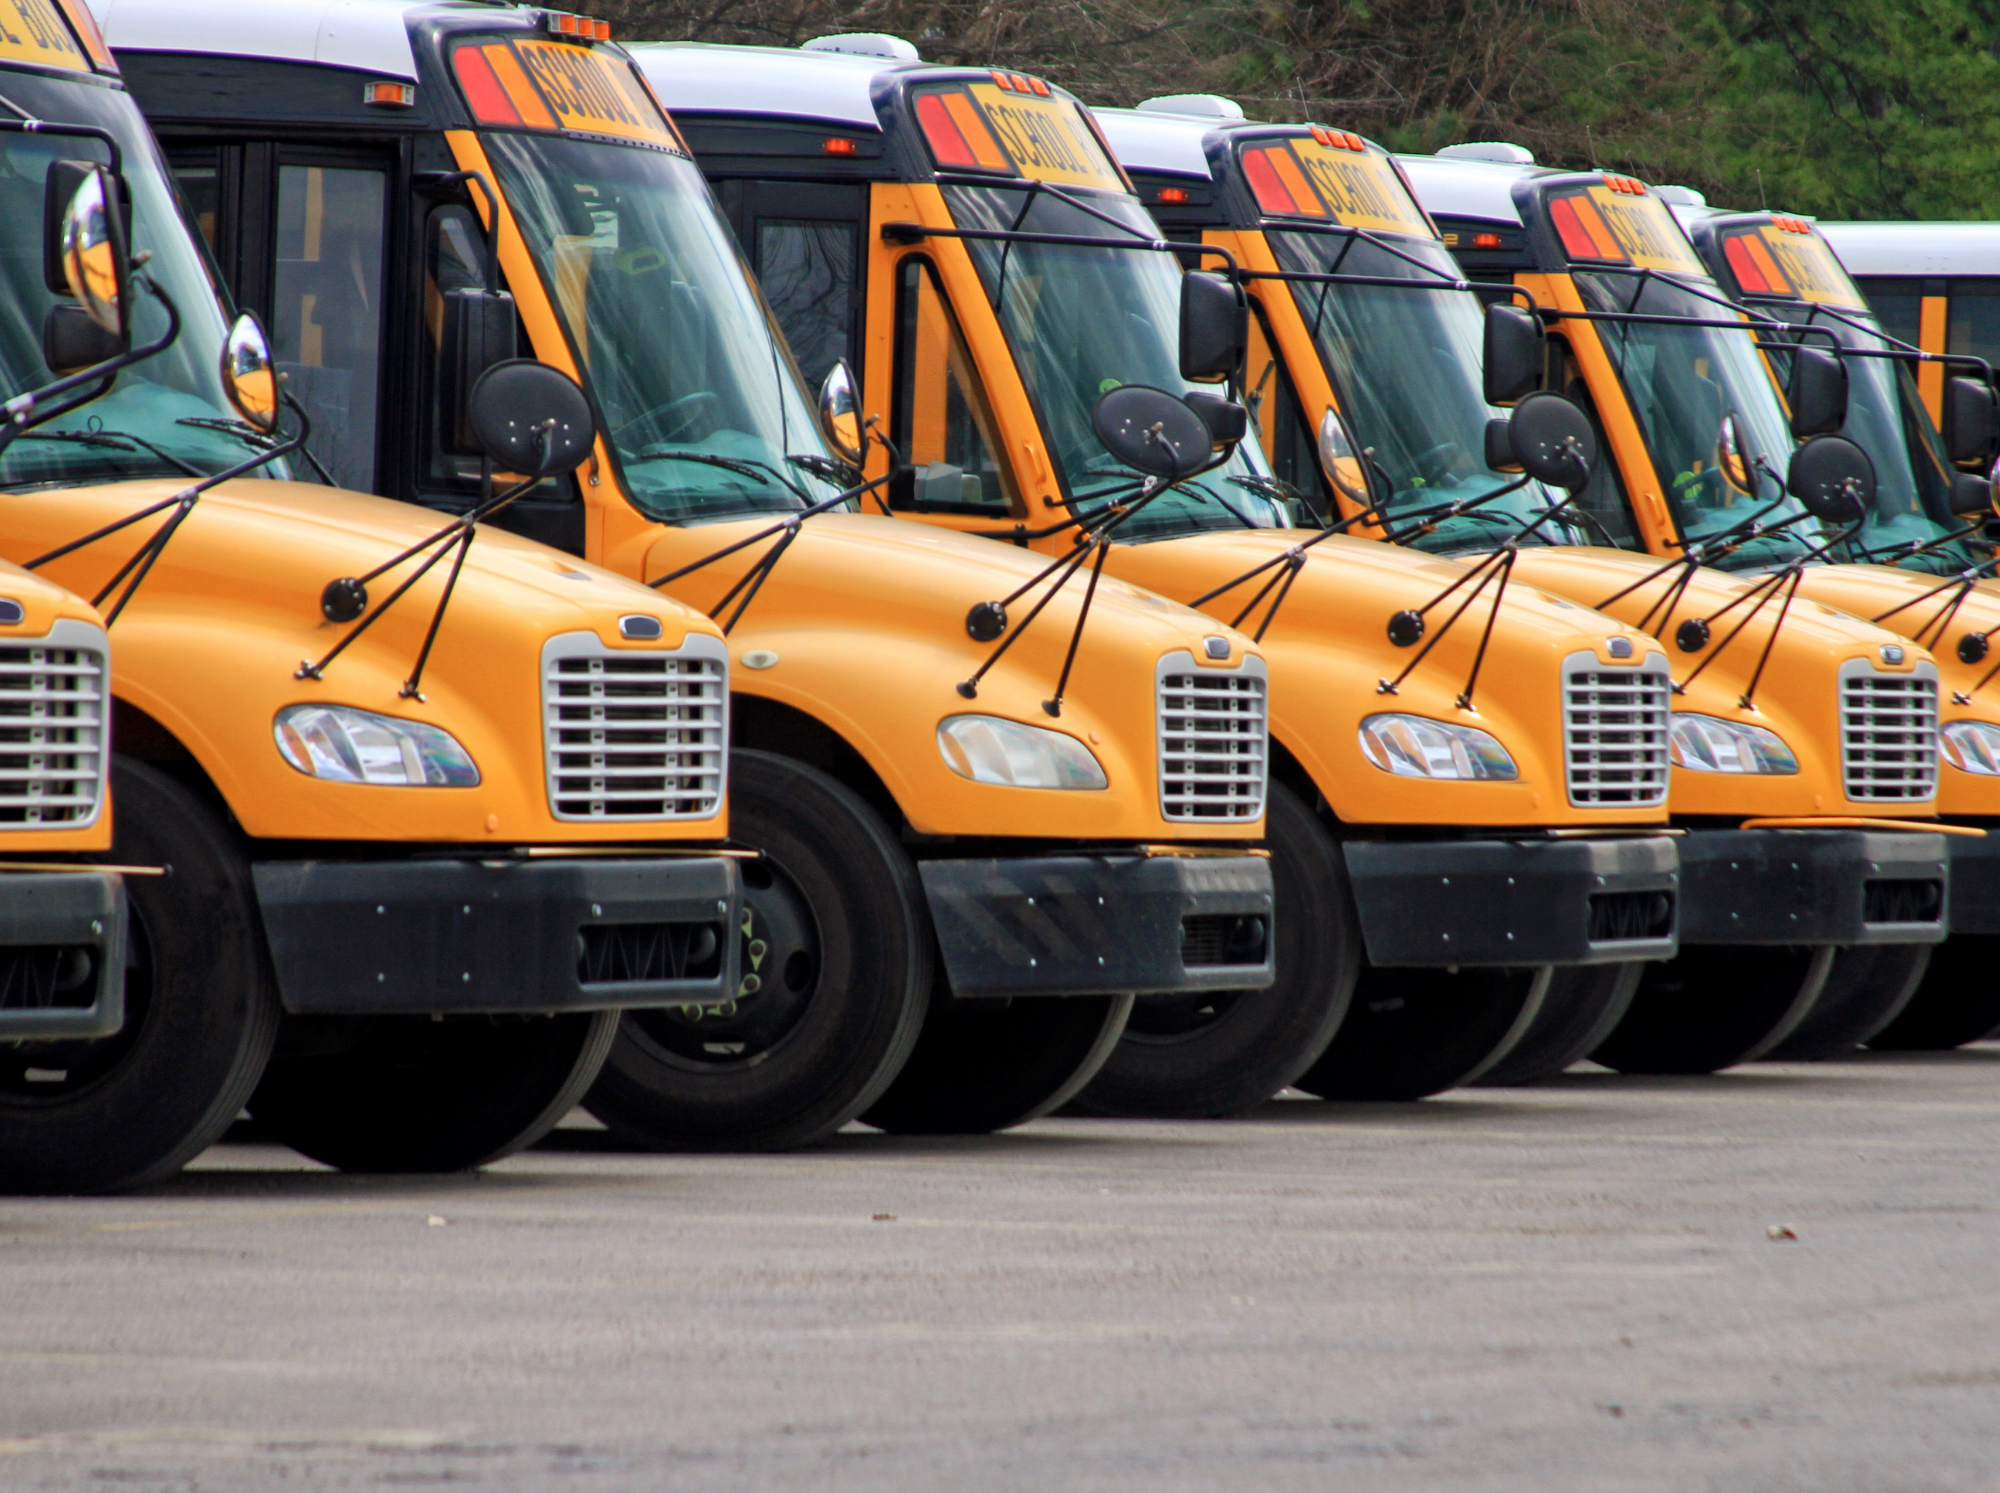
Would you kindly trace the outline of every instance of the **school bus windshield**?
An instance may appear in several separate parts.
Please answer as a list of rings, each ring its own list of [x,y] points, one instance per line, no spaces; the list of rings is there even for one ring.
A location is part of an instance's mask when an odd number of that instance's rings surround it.
[[[1405,278],[1412,287],[1292,282],[1289,287],[1359,447],[1372,449],[1372,476],[1390,492],[1383,506],[1394,516],[1479,499],[1519,480],[1485,466],[1484,433],[1488,421],[1504,412],[1486,403],[1481,388],[1482,312],[1469,291],[1418,288],[1458,279],[1457,267],[1443,246],[1427,239],[1397,238],[1393,252],[1358,236],[1286,231],[1267,222],[1266,235],[1282,268],[1291,272]],[[1414,544],[1440,553],[1493,547],[1552,506],[1558,497],[1537,482],[1441,521]],[[1597,543],[1586,519],[1577,524],[1554,521],[1533,532],[1531,542],[1557,544]]]
[[[1124,384],[1151,385],[1180,395],[1196,388],[1179,375],[1176,346],[1180,269],[1174,257],[1161,252],[1113,247],[1134,237],[1151,241],[1157,230],[1136,202],[1121,194],[1091,192],[1087,210],[1036,185],[986,187],[949,186],[943,190],[955,221],[961,227],[1086,236],[1102,240],[1106,247],[977,240],[965,241],[1011,346],[1067,495],[1078,508],[1087,511],[1129,493],[1135,477],[1104,450],[1092,430],[1092,413],[1102,393]],[[1273,484],[1254,441],[1244,441],[1220,467],[1161,496],[1117,531],[1122,539],[1143,540],[1217,529],[1287,527],[1289,518],[1271,496]]]
[[[182,319],[178,339],[162,353],[121,371],[109,393],[16,439],[0,457],[0,489],[79,485],[145,477],[207,475],[237,464],[269,444],[236,416],[222,392],[219,368],[224,325],[216,295],[177,212],[150,135],[128,95],[102,86],[5,71],[4,92],[18,107],[41,119],[103,127],[119,140],[123,171],[132,193],[132,236],[135,252],[152,254],[142,270],[171,297]],[[44,284],[42,231],[45,179],[51,160],[109,158],[101,142],[69,135],[8,133],[0,136],[0,375],[8,398],[47,384],[56,376],[43,359],[42,325],[55,297]],[[135,292],[134,344],[156,341],[168,327],[168,314],[153,295]],[[287,476],[282,460],[257,475]]]
[[[797,374],[693,164],[675,153],[540,134],[492,133],[485,138],[490,160],[597,402],[628,495],[647,516],[674,523],[713,521],[757,512],[794,511],[838,492],[819,472],[832,464]]]
[[[1688,324],[1600,321],[1594,322],[1641,426],[1674,519],[1689,544],[1720,533],[1761,512],[1766,524],[1798,516],[1803,510],[1784,490],[1784,476],[1794,443],[1775,384],[1749,332]],[[1730,314],[1714,300],[1694,295],[1666,276],[1577,269],[1572,274],[1587,308],[1712,321]],[[1711,562],[1722,569],[1756,569],[1789,562],[1822,540],[1814,521],[1803,518],[1778,533],[1763,537]]]

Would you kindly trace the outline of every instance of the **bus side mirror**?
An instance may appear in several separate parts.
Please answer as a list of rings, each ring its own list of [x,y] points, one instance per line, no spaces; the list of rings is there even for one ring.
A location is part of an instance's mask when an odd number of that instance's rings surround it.
[[[48,308],[42,327],[42,354],[45,363],[55,375],[64,376],[115,358],[123,351],[119,339],[99,326],[81,306],[59,301]]]
[[[1546,335],[1539,318],[1518,306],[1497,302],[1486,308],[1483,338],[1483,395],[1488,404],[1505,407],[1515,404],[1542,386],[1546,359]]]
[[[1179,364],[1182,377],[1195,382],[1215,382],[1228,377],[1242,367],[1248,343],[1248,308],[1235,286],[1221,275],[1192,270],[1181,277]]]
[[[1510,418],[1503,416],[1492,416],[1486,423],[1484,435],[1484,457],[1489,469],[1500,472],[1517,473],[1521,471],[1520,459],[1513,449]]]
[[[1593,474],[1597,455],[1595,435],[1588,417],[1569,399],[1551,392],[1534,392],[1521,399],[1508,419],[1508,437],[1516,460],[1525,473],[1536,480],[1574,492],[1586,487]]]
[[[132,303],[130,248],[116,181],[105,167],[64,161],[58,165],[82,167],[77,173],[50,171],[51,192],[59,175],[76,183],[53,226],[62,292],[75,298],[85,315],[123,352],[129,346]],[[45,275],[48,268],[50,222],[45,216]]]
[[[1985,381],[1966,377],[1953,377],[1945,381],[1943,404],[1943,433],[1949,459],[1958,465],[1983,464],[1992,456],[1996,435],[2000,435],[2000,421],[1996,421],[1994,395]]]
[[[1093,429],[1109,454],[1130,468],[1151,477],[1178,480],[1199,470],[1210,462],[1215,439],[1206,421],[1176,395],[1146,385],[1120,385],[1101,396],[1093,410]]]
[[[470,392],[467,415],[479,448],[500,470],[538,479],[575,467],[588,455],[595,438],[594,418],[580,385],[561,371],[530,359],[513,359],[486,368]]]
[[[453,455],[480,455],[483,451],[471,415],[471,394],[487,370],[517,358],[515,302],[510,294],[480,289],[459,289],[445,292],[442,298],[439,397],[445,417],[445,447]]]
[[[819,416],[824,434],[839,456],[852,466],[860,467],[866,454],[857,393],[851,369],[845,359],[840,359],[829,371],[820,389],[818,399]]]
[[[1802,439],[1835,433],[1844,425],[1848,404],[1848,378],[1845,364],[1840,358],[1816,348],[1801,346],[1791,352],[1791,369],[1786,391],[1790,410],[1790,428],[1793,435]]]
[[[1875,500],[1876,476],[1872,463],[1861,447],[1843,437],[1822,434],[1807,441],[1793,452],[1787,471],[1786,488],[1812,516],[1827,523],[1844,526],[1858,522]]]
[[[238,315],[227,334],[222,354],[221,371],[225,393],[244,420],[261,433],[268,435],[275,431],[278,421],[278,378],[268,341],[255,316],[247,312]]]
[[[1951,510],[1957,516],[1965,518],[1990,517],[1994,513],[1996,492],[1993,479],[1976,473],[1958,472],[1953,474],[1950,497]]]
[[[1199,391],[1194,391],[1182,396],[1182,400],[1203,422],[1210,432],[1212,453],[1219,455],[1233,448],[1245,438],[1248,430],[1248,412],[1244,406],[1223,396]]]

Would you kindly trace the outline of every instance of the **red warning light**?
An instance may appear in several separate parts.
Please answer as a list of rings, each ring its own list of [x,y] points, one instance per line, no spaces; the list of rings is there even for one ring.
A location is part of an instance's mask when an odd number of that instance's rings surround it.
[[[1471,248],[1478,250],[1496,250],[1502,247],[1502,240],[1500,234],[1489,232],[1479,232],[1472,235]]]
[[[1187,204],[1190,200],[1190,194],[1186,189],[1175,187],[1169,187],[1158,190],[1156,200],[1163,204]]]
[[[823,154],[838,156],[854,156],[857,151],[857,144],[854,140],[842,137],[827,137],[822,140],[820,148]]]

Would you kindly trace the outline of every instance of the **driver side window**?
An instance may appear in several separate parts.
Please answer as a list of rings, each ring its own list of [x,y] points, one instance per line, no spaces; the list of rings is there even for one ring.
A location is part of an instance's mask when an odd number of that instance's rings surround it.
[[[1588,544],[1643,551],[1645,546],[1634,519],[1619,470],[1583,373],[1562,336],[1548,337],[1548,374],[1545,386],[1567,397],[1583,411],[1591,424],[1600,456],[1589,483],[1575,505],[1583,515]]]
[[[905,258],[898,268],[895,367],[892,434],[913,470],[900,477],[890,493],[892,506],[919,512],[963,513],[1005,517],[1022,512],[1008,470],[994,458],[994,423],[966,345],[929,263],[914,256]]]

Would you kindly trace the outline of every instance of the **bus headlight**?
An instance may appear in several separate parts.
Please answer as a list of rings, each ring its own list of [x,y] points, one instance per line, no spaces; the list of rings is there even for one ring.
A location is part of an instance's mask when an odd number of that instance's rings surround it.
[[[1798,760],[1780,736],[1766,728],[1704,715],[1674,713],[1670,725],[1671,757],[1673,765],[1695,771],[1744,774],[1796,774],[1799,770]]]
[[[1362,751],[1375,766],[1396,775],[1455,780],[1514,780],[1519,776],[1516,764],[1502,744],[1490,732],[1413,715],[1383,714],[1365,718],[1358,734]]]
[[[1978,721],[1956,721],[1943,726],[1940,733],[1940,750],[1944,761],[1961,770],[1978,775],[2000,775],[2000,726]]]
[[[274,736],[279,750],[289,764],[304,774],[327,780],[385,786],[476,786],[481,776],[469,754],[451,735],[435,726],[340,705],[299,704],[281,708],[274,720]]]
[[[1105,789],[1109,781],[1099,761],[1081,742],[1065,734],[986,715],[957,715],[946,719],[938,726],[937,745],[948,766],[959,775],[978,782],[1017,787],[1057,789]]]

